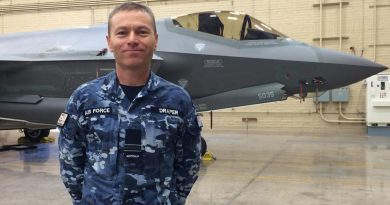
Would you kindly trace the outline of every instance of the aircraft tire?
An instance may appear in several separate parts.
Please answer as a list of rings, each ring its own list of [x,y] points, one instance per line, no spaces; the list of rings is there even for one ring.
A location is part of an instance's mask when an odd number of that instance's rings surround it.
[[[202,136],[201,139],[201,156],[203,157],[207,151],[207,144],[204,138]]]
[[[25,137],[27,137],[30,141],[34,142],[38,142],[42,139],[40,138],[47,137],[49,135],[50,131],[50,129],[34,129],[36,130],[30,129],[24,129],[23,132],[24,130]]]

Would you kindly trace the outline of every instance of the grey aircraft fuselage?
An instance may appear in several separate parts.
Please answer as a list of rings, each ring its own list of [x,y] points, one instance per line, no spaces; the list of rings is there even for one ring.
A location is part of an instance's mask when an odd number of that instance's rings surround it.
[[[152,70],[160,76],[185,88],[190,94],[199,112],[224,108],[263,103],[284,100],[289,96],[299,94],[303,97],[309,92],[327,90],[349,85],[386,69],[386,67],[356,56],[337,51],[319,48],[287,38],[257,39],[247,39],[235,40],[212,34],[179,27],[170,17],[156,22],[159,36],[159,45],[153,57]],[[107,30],[106,24],[92,27],[5,35],[0,37],[0,123],[0,129],[39,129],[54,128],[59,115],[63,110],[70,95],[81,84],[103,75],[115,69],[115,63],[112,53],[108,52],[105,37]],[[244,26],[241,32],[245,33],[247,28]]]

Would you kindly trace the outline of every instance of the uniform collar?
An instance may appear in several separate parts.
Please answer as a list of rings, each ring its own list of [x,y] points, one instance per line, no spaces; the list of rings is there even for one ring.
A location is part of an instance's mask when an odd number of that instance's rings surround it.
[[[119,81],[118,79],[115,71],[110,72],[112,73],[107,74],[107,75],[103,83],[102,87],[101,87],[103,91],[114,95],[121,99],[123,99],[126,97],[120,86]],[[152,92],[157,89],[158,86],[162,79],[152,72],[150,72],[150,75],[147,83],[145,86],[136,97],[136,98],[140,98],[146,95],[150,92]]]
[[[148,81],[145,87],[141,92],[142,94],[142,91],[149,92],[151,92],[157,89],[158,85],[160,84],[161,78],[160,78],[155,74],[151,71],[150,74]]]

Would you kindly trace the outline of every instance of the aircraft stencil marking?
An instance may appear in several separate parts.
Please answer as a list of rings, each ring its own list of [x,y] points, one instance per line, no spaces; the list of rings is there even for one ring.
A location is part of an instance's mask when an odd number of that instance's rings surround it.
[[[209,59],[202,61],[204,62],[204,66],[202,67],[207,68],[222,68],[224,67],[223,62],[223,60],[221,59]]]
[[[206,46],[206,44],[202,43],[199,43],[195,44],[195,49],[200,52],[204,50]]]
[[[261,100],[275,97],[275,95],[274,91],[267,91],[269,92],[264,92],[258,93],[259,100],[261,101]]]

